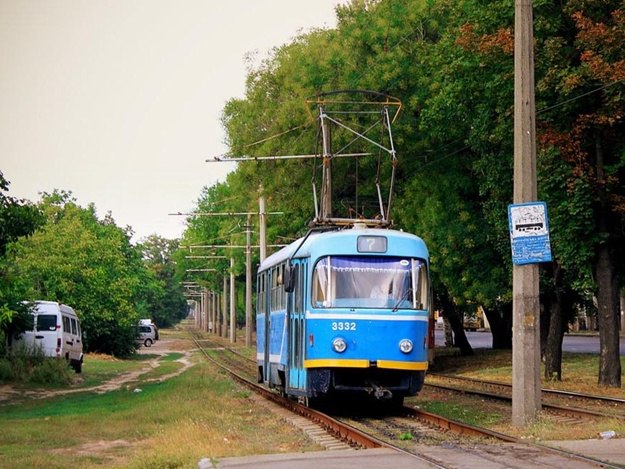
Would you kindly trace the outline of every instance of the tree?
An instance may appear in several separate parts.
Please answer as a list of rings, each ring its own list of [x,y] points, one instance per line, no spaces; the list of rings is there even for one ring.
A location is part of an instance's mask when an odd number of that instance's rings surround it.
[[[34,232],[35,229],[42,224],[44,220],[41,212],[35,205],[28,201],[8,196],[5,192],[9,191],[10,182],[6,180],[2,172],[0,170],[0,256],[4,256],[7,245],[22,236],[27,236]]]
[[[539,192],[541,197],[552,202],[554,218],[552,244],[555,256],[554,268],[543,269],[543,285],[549,289],[543,297],[549,299],[552,326],[545,354],[559,354],[566,317],[570,319],[574,292],[579,296],[587,294],[590,266],[596,273],[599,309],[605,311],[601,335],[608,360],[602,360],[600,376],[605,374],[603,363],[611,362],[608,382],[619,383],[618,340],[615,336],[617,268],[623,252],[616,248],[623,244],[615,227],[621,224],[621,190],[617,181],[622,181],[622,101],[618,98],[622,84],[622,15],[617,2],[569,1],[564,8],[549,1],[535,2],[536,73],[539,139]],[[467,136],[462,139],[475,156],[470,170],[481,196],[479,203],[496,249],[506,258],[507,236],[503,214],[510,195],[511,166],[510,162],[512,85],[511,65],[512,49],[512,6],[468,1],[451,10],[440,38],[424,56],[439,67],[432,67],[432,82],[436,84],[435,92],[425,100],[422,116],[422,130],[443,141],[458,134]],[[448,5],[443,3],[436,10],[445,11]]]
[[[178,241],[166,239],[153,234],[142,241],[138,247],[142,253],[143,263],[152,274],[153,278],[148,289],[148,313],[158,327],[167,327],[173,325],[186,316],[187,312],[187,305],[178,280],[176,277],[175,266],[172,256],[178,246]]]
[[[625,213],[625,194],[622,183],[625,169],[624,104],[620,97],[623,91],[625,55],[621,46],[625,33],[625,18],[621,2],[568,1],[562,11],[568,21],[566,33],[554,38],[549,63],[558,63],[553,57],[566,57],[544,80],[541,86],[558,98],[563,104],[547,108],[542,136],[544,146],[557,152],[570,171],[559,183],[570,193],[579,193],[582,187],[584,198],[574,208],[576,214],[581,214],[580,218],[587,231],[563,246],[574,252],[572,257],[563,257],[564,267],[569,267],[573,258],[589,259],[597,302],[601,348],[598,383],[618,387],[621,383],[618,328],[619,315],[618,298],[619,279],[623,274],[622,266],[624,257],[622,225]]]
[[[449,323],[452,329],[454,337],[454,345],[459,348],[461,355],[466,356],[473,355],[473,350],[468,340],[464,331],[463,318],[463,313],[458,311],[454,302],[447,291],[446,292],[444,287],[433,290],[435,291],[435,306],[439,308],[442,312],[444,317]]]
[[[130,244],[128,233],[116,226],[110,215],[101,221],[97,219],[93,204],[86,209],[76,205],[69,192],[55,192],[51,194],[44,194],[40,206],[47,219],[47,223],[28,238],[21,238],[10,246],[9,253],[10,267],[13,274],[24,279],[29,285],[29,294],[23,299],[59,301],[72,306],[80,314],[86,351],[95,351],[123,356],[133,353],[135,349],[136,326],[139,318],[146,315],[145,286],[149,277],[141,262],[140,252]]]
[[[450,297],[452,306],[483,305],[491,325],[495,347],[511,347],[511,260],[506,208],[512,199],[513,89],[513,39],[514,9],[510,3],[473,0],[455,2],[403,1],[354,1],[337,8],[338,28],[332,31],[313,31],[278,49],[248,76],[245,98],[228,102],[223,119],[232,153],[256,156],[310,152],[314,129],[307,117],[303,99],[320,91],[339,89],[374,89],[401,98],[405,112],[393,130],[399,157],[397,225],[420,234],[431,248],[433,281]],[[541,270],[545,316],[547,376],[558,376],[562,335],[577,303],[589,300],[589,293],[596,289],[601,321],[602,350],[607,350],[600,369],[600,382],[618,383],[615,293],[621,277],[623,203],[623,69],[623,8],[617,1],[569,0],[563,3],[541,0],[534,2],[535,19],[539,197],[549,205],[554,263]],[[310,215],[310,165],[300,161],[240,165],[220,191],[234,196],[263,184],[277,210],[288,210],[293,216],[280,227],[282,234],[293,235]],[[375,165],[337,163],[336,200],[350,201],[347,187],[375,179]]]
[[[23,279],[15,275],[10,271],[8,262],[5,256],[8,245],[21,237],[27,236],[33,233],[37,227],[43,223],[44,219],[38,208],[28,201],[11,197],[7,195],[10,183],[5,179],[3,174],[0,170],[0,329],[8,341],[13,335],[25,329],[28,324],[28,311],[22,303],[27,286]]]
[[[578,29],[577,44],[581,52],[580,85],[603,88],[598,96],[580,110],[570,135],[580,144],[580,163],[577,168],[591,169],[587,175],[591,181],[595,196],[594,211],[600,239],[595,248],[594,272],[597,284],[597,295],[601,353],[598,384],[616,387],[621,386],[621,370],[619,348],[619,310],[618,289],[619,277],[623,275],[624,248],[625,236],[621,228],[625,219],[625,190],[622,182],[625,175],[625,104],[620,96],[625,90],[625,52],[622,47],[625,36],[625,11],[621,2],[607,2],[598,9],[593,2],[588,2],[592,8],[572,14]]]

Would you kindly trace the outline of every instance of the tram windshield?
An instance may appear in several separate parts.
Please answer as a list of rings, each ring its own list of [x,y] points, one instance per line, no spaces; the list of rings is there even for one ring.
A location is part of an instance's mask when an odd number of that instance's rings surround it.
[[[425,262],[419,259],[387,257],[327,256],[317,262],[313,275],[312,303],[314,307],[327,308],[368,308],[409,309],[426,309],[428,304],[429,284]]]

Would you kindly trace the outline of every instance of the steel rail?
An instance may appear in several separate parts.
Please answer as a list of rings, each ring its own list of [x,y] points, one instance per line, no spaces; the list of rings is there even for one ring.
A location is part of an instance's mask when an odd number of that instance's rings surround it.
[[[320,424],[343,440],[355,445],[365,448],[374,448],[389,447],[391,446],[352,427],[351,428],[327,415],[304,406],[279,395],[258,384],[251,381],[213,358],[208,353],[199,343],[197,339],[192,337],[198,348],[209,361],[228,373],[233,379],[273,402]]]
[[[391,449],[413,458],[427,463],[432,467],[443,469],[448,469],[452,467],[443,465],[434,459],[423,454],[412,453],[396,446],[385,442],[373,436],[369,435],[346,423],[333,418],[325,414],[295,402],[251,381],[209,355],[205,348],[200,345],[199,341],[206,341],[213,342],[209,339],[198,339],[191,333],[193,340],[206,359],[228,373],[233,379],[269,400],[320,425],[339,439],[348,443],[365,449],[384,448]],[[234,353],[247,361],[251,359],[228,347],[219,346],[219,349]]]
[[[567,397],[575,397],[577,398],[619,404],[625,404],[625,399],[607,396],[593,395],[570,391],[559,390],[548,388],[542,388],[541,391],[546,394],[560,395]],[[428,373],[429,376],[475,383],[480,384],[484,384],[504,387],[507,388],[511,388],[510,384],[498,381],[484,380],[476,378],[443,374],[435,373]]]
[[[564,413],[575,416],[614,418],[621,420],[625,419],[625,416],[614,415],[610,415],[597,411],[553,404],[543,402],[541,405],[544,410],[550,410],[556,412]],[[426,383],[425,386],[446,390],[459,393],[474,395],[507,402],[511,402],[513,397],[488,392],[454,387],[440,384]]]
[[[238,382],[271,401],[319,424],[342,440],[354,445],[364,448],[390,448],[412,457],[426,462],[437,467],[443,468],[448,467],[425,455],[413,453],[383,441],[371,435],[365,433],[346,423],[284,397],[248,379],[211,357],[203,346],[199,345],[199,340],[192,335],[194,341],[198,348],[209,361],[225,371]],[[561,449],[521,439],[488,429],[467,424],[422,410],[404,406],[401,411],[406,415],[440,429],[450,431],[458,435],[469,436],[486,437],[509,443],[533,447],[569,458],[602,467],[618,467],[600,460]],[[238,352],[220,345],[219,349],[234,353],[247,360],[252,360]]]
[[[460,435],[484,436],[496,439],[504,442],[533,447],[560,455],[572,459],[595,465],[600,467],[619,468],[609,463],[592,457],[579,454],[562,449],[553,447],[543,444],[517,438],[513,436],[449,419],[445,417],[425,411],[408,407],[401,408],[406,414],[426,423],[451,431]]]
[[[611,407],[609,414],[601,410],[594,410],[566,405],[561,405],[542,402],[542,409],[549,410],[558,413],[562,413],[578,417],[616,418],[618,420],[625,420],[625,414],[620,413],[616,414],[612,413],[615,409]],[[543,388],[541,393],[558,397],[571,397],[598,403],[605,403],[619,405],[625,404],[625,400],[623,399],[604,396],[590,395],[582,393]],[[511,389],[511,384],[496,381],[482,380],[475,378],[441,374],[432,374],[429,376],[481,385],[496,386],[506,389]],[[426,385],[457,392],[462,392],[505,401],[511,401],[511,397],[503,395],[490,393],[485,391],[474,390],[454,387],[441,384],[429,383]]]

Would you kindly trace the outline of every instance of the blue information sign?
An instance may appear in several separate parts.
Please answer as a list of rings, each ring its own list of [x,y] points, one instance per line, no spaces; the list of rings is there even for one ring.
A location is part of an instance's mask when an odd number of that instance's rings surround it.
[[[508,214],[512,253],[513,264],[520,265],[545,262],[550,262],[552,259],[549,235],[548,221],[546,204],[543,202],[531,202],[533,203],[515,204],[508,205]]]

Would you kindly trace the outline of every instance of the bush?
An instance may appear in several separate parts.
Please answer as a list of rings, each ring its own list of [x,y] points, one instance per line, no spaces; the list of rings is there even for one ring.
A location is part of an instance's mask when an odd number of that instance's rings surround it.
[[[35,348],[23,346],[13,348],[7,357],[10,363],[12,374],[12,380],[19,382],[28,382],[33,369],[41,364],[44,360],[45,356],[40,348],[35,347]]]
[[[17,347],[5,358],[0,359],[0,382],[17,382],[26,384],[65,385],[71,383],[72,379],[68,362],[63,359],[46,357],[40,348]]]
[[[70,384],[72,380],[70,372],[70,368],[67,361],[61,358],[46,358],[43,362],[33,368],[32,369],[28,381],[33,384],[56,385],[65,385]]]
[[[0,384],[8,381],[12,381],[13,375],[10,361],[6,358],[0,358]]]

